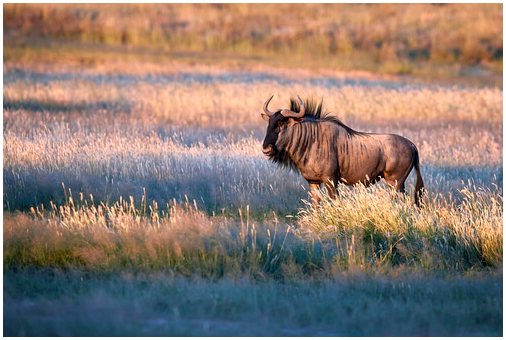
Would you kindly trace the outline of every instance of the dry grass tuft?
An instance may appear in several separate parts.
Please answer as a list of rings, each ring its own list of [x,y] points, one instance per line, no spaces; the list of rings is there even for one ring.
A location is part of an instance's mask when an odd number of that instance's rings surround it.
[[[93,196],[86,200],[81,193],[76,201],[70,193],[64,205],[51,204],[50,208],[39,207],[31,210],[30,214],[9,214],[5,216],[4,238],[5,242],[4,263],[7,268],[13,268],[30,266],[43,267],[83,268],[100,271],[135,270],[165,270],[189,276],[217,277],[250,275],[254,277],[269,274],[280,277],[282,269],[280,265],[288,255],[284,245],[291,233],[290,228],[282,227],[276,219],[271,222],[258,223],[250,219],[249,208],[242,212],[240,222],[221,217],[210,217],[200,211],[195,202],[187,202],[182,206],[174,202],[165,209],[160,209],[155,201],[147,205],[145,198],[138,207],[131,196],[128,200],[121,200],[113,204],[93,204]]]
[[[468,186],[460,191],[462,199],[460,204],[439,195],[426,196],[423,208],[417,208],[411,197],[400,195],[384,188],[358,186],[353,188],[339,186],[340,196],[335,200],[331,200],[324,192],[321,206],[314,208],[308,202],[306,207],[300,211],[301,232],[310,234],[328,243],[333,241],[341,264],[365,267],[379,263],[417,265],[427,268],[450,268],[463,269],[478,266],[501,266],[502,262],[503,237],[502,222],[503,218],[502,199],[499,189],[489,190]]]

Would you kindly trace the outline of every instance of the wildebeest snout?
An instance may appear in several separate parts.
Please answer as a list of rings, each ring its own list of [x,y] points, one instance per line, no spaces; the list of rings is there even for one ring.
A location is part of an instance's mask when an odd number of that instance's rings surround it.
[[[266,155],[271,155],[274,151],[273,147],[271,146],[273,145],[269,145],[265,147],[263,147],[262,152]]]

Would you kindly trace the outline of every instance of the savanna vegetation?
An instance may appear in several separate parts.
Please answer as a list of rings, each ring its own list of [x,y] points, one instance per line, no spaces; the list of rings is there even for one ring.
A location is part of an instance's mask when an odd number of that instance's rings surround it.
[[[188,5],[4,5],[3,171],[4,335],[421,335],[502,335],[502,258],[503,242],[502,87],[496,81],[483,81],[482,73],[468,76],[481,84],[451,85],[403,78],[363,72],[416,63],[448,68],[478,67],[489,72],[502,73],[502,5]],[[408,196],[396,195],[382,182],[373,187],[340,187],[340,196],[334,201],[324,194],[320,207],[309,205],[306,182],[297,173],[271,164],[260,150],[266,127],[260,115],[263,103],[273,93],[272,107],[287,107],[291,95],[323,99],[326,108],[356,130],[403,134],[418,146],[427,193],[421,210],[413,204],[413,177],[407,181]],[[316,49],[302,49],[311,40]]]
[[[260,6],[253,4],[156,4],[128,4],[121,6],[98,4],[62,5],[10,4],[4,7],[4,39],[9,42],[4,56],[6,60],[54,60],[63,54],[75,62],[88,64],[97,62],[95,58],[113,60],[122,59],[175,60],[215,64],[219,61],[241,68],[245,66],[257,67],[259,63],[276,66],[352,70],[360,69],[387,74],[410,74],[432,78],[464,77],[501,83],[502,61],[502,4],[267,4]]]

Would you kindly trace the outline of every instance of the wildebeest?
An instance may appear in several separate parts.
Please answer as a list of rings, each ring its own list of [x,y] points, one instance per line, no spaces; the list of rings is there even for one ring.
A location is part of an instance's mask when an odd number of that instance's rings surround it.
[[[262,117],[269,122],[263,145],[263,153],[274,162],[300,171],[301,175],[308,181],[313,204],[319,204],[319,189],[322,182],[326,186],[330,196],[335,199],[337,192],[335,186],[339,182],[351,185],[358,183],[373,184],[382,178],[399,192],[405,192],[405,182],[413,167],[416,171],[415,200],[416,205],[420,206],[424,186],[420,171],[418,150],[414,144],[406,138],[393,134],[382,134],[359,132],[347,126],[335,117],[323,112],[322,103],[307,99],[305,104],[299,96],[297,101],[292,97],[290,101],[290,109],[279,109],[273,112],[269,111],[268,107],[273,95],[264,103]]]

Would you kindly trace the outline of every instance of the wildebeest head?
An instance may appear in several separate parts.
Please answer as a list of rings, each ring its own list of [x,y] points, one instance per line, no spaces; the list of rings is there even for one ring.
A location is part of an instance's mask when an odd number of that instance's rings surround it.
[[[272,156],[279,152],[277,145],[279,134],[283,132],[286,127],[299,121],[304,117],[305,111],[304,103],[300,97],[298,97],[300,108],[299,113],[288,109],[279,109],[273,112],[269,111],[268,106],[273,97],[272,95],[264,104],[263,109],[265,111],[261,115],[264,120],[268,121],[268,125],[266,135],[263,144],[263,153],[268,156]]]

